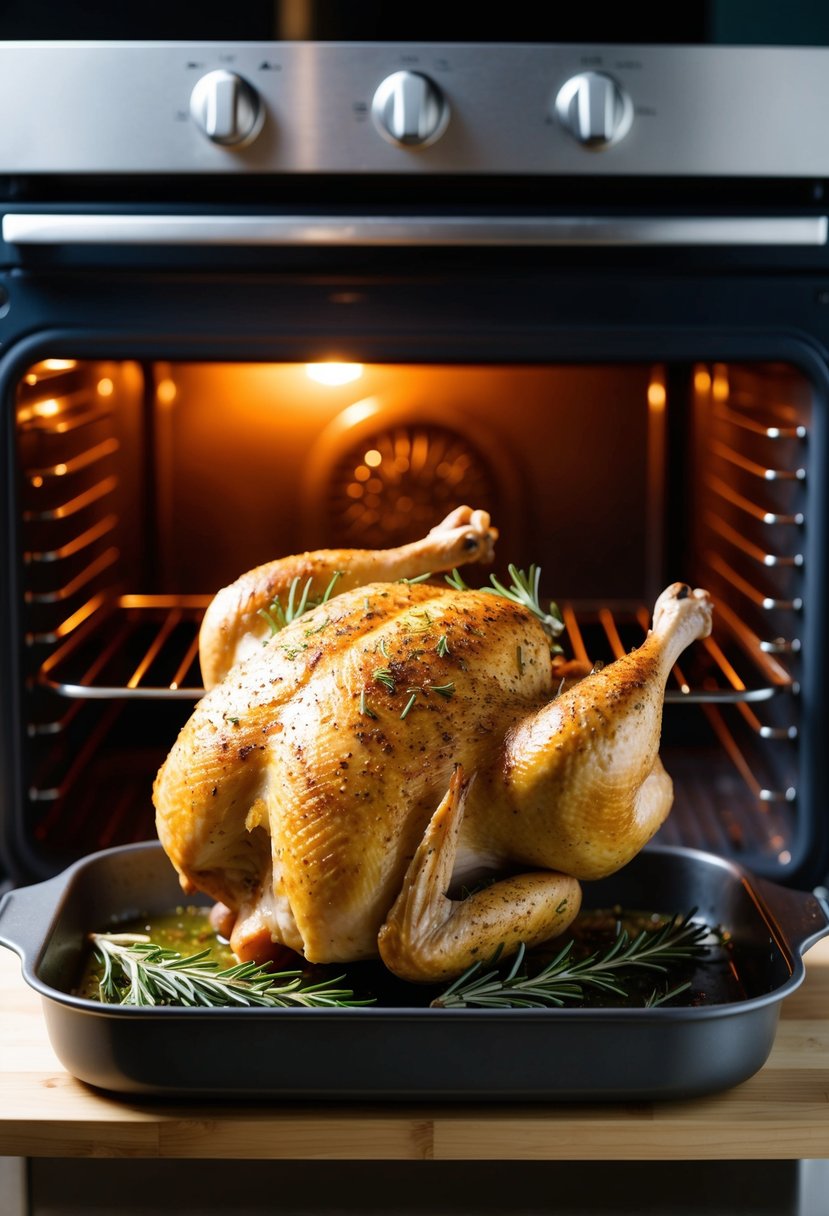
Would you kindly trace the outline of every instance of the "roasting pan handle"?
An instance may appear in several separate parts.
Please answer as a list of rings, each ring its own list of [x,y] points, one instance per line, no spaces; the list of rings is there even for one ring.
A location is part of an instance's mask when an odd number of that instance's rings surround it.
[[[301,216],[25,213],[7,213],[2,220],[3,240],[18,247],[51,245],[192,246],[488,246],[775,246],[779,245],[820,246],[826,245],[829,221],[826,216],[777,217],[703,216],[622,217],[604,216],[443,216],[437,215]]]
[[[5,946],[19,955],[25,969],[34,965],[46,939],[49,927],[54,919],[62,901],[62,896],[73,874],[71,868],[54,877],[37,884],[10,889],[0,899],[0,946]]]
[[[753,877],[748,884],[749,893],[755,899],[773,934],[792,954],[802,956],[815,944],[829,933],[829,906],[818,892],[809,892],[785,887],[773,881]]]

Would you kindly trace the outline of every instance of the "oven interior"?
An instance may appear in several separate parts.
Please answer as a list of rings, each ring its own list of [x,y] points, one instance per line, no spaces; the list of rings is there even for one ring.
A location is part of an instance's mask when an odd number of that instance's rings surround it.
[[[16,837],[31,872],[51,872],[90,850],[154,837],[150,787],[155,773],[201,690],[196,643],[200,618],[210,595],[244,570],[279,555],[320,547],[388,547],[419,537],[460,502],[488,509],[500,531],[495,571],[540,565],[542,593],[559,603],[566,623],[565,653],[592,662],[608,662],[642,639],[657,592],[677,578],[711,589],[717,606],[714,635],[686,652],[668,687],[661,756],[675,783],[675,806],[660,839],[708,849],[775,877],[800,865],[809,837],[810,796],[804,758],[804,679],[808,685],[810,438],[820,395],[803,371],[785,363],[349,364],[163,362],[45,358],[27,368],[16,387],[16,535],[13,540],[22,761]]]

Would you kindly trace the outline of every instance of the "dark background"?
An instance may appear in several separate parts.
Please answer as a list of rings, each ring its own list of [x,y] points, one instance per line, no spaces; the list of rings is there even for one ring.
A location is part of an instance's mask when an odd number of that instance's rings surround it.
[[[568,42],[781,45],[829,45],[829,5],[823,0],[700,0],[676,7],[684,11],[668,13],[666,6],[620,4],[576,6],[578,12],[551,0],[539,5],[495,4],[487,14],[480,4],[421,3],[416,5],[395,5],[386,0],[250,0],[231,6],[224,0],[203,0],[197,5],[179,5],[166,0],[145,0],[133,6],[108,0],[88,0],[67,4],[65,0],[8,0],[0,3],[0,39],[124,39],[209,41],[216,40],[253,41],[278,39],[356,41]]]

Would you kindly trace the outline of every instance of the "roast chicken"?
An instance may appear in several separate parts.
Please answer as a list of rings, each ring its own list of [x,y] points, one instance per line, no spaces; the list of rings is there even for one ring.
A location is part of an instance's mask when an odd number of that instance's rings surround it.
[[[315,963],[344,963],[376,957],[405,981],[435,983],[458,975],[473,962],[556,937],[579,911],[582,884],[623,867],[656,832],[671,808],[674,791],[658,756],[665,682],[683,648],[711,631],[712,604],[708,592],[675,582],[658,597],[649,634],[639,648],[563,688],[545,628],[527,608],[495,593],[414,579],[491,558],[497,533],[485,512],[461,507],[416,544],[389,551],[322,551],[268,563],[217,594],[205,616],[200,639],[203,672],[208,688],[159,771],[154,788],[158,835],[188,894],[200,890],[216,901],[237,957],[263,961],[285,946]],[[319,603],[279,628],[301,594]]]

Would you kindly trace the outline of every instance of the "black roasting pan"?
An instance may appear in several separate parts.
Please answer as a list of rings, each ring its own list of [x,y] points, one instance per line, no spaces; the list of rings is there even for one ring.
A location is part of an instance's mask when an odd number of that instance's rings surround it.
[[[724,929],[731,938],[730,969],[739,979],[739,997],[683,1007],[452,1010],[392,1004],[350,1009],[146,1009],[105,1005],[69,994],[80,969],[87,934],[136,914],[155,915],[182,903],[176,876],[158,843],[148,843],[97,852],[49,881],[8,891],[0,904],[0,942],[20,954],[24,978],[40,995],[52,1045],[66,1069],[81,1080],[108,1091],[181,1098],[375,1100],[653,1100],[689,1097],[724,1090],[752,1076],[765,1062],[773,1043],[782,1002],[804,979],[803,953],[829,930],[829,915],[816,896],[770,883],[712,855],[684,848],[651,846],[614,877],[585,886],[586,905],[685,913],[695,907],[698,918]]]

